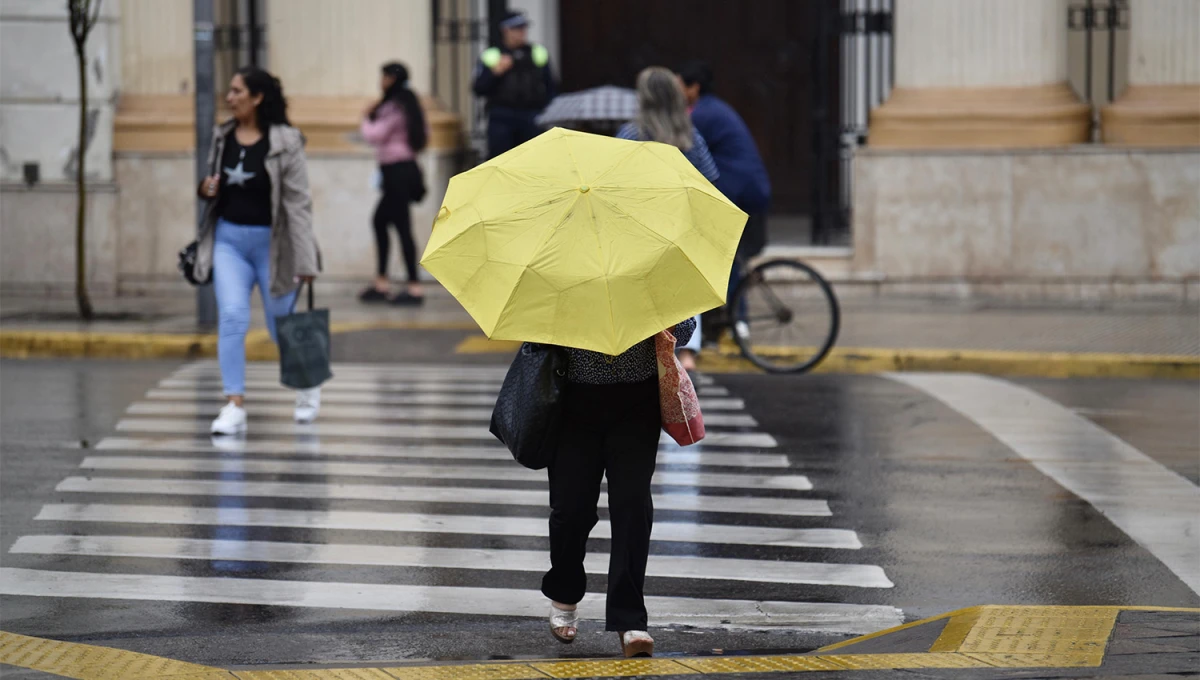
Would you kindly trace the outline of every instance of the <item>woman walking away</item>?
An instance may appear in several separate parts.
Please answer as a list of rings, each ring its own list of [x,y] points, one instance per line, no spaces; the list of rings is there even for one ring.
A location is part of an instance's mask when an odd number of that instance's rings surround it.
[[[710,153],[705,139],[692,124],[684,91],[675,75],[663,67],[650,67],[640,73],[637,82],[639,113],[637,120],[623,126],[616,135],[621,138],[644,141],[656,141],[673,145],[680,149],[688,160],[711,182],[716,183],[720,178],[720,172]],[[700,333],[696,332],[695,342],[680,341],[678,355],[684,370],[693,371],[696,366],[695,359],[700,350]],[[696,322],[699,330],[700,317],[696,316]]]
[[[568,385],[564,399],[560,431],[565,433],[548,468],[551,511],[549,523],[552,569],[543,577],[542,593],[551,600],[550,625],[553,636],[564,644],[574,641],[578,628],[577,604],[586,592],[585,552],[588,535],[598,521],[597,506],[602,478],[607,478],[612,541],[606,608],[606,629],[618,632],[625,656],[650,656],[655,643],[646,630],[648,617],[644,599],[644,581],[653,520],[651,489],[662,423],[655,342],[651,337],[616,357],[578,349],[567,349]],[[679,85],[670,70],[651,67],[638,77],[638,93],[641,109],[637,121],[620,129],[619,138],[662,141],[679,147],[708,178],[716,175],[703,141],[692,129]],[[678,345],[687,344],[697,325],[690,318],[673,329]]]
[[[417,271],[417,255],[411,227],[410,204],[423,198],[425,189],[421,171],[415,160],[416,154],[426,147],[428,136],[424,113],[414,92],[409,88],[407,68],[402,64],[393,62],[383,66],[381,81],[383,95],[380,101],[369,109],[361,125],[361,131],[365,140],[376,148],[382,181],[382,194],[373,217],[377,254],[377,274],[374,284],[359,294],[363,302],[387,301],[390,293],[387,271],[389,256],[388,224],[394,225],[400,239],[408,278],[406,290],[389,300],[396,305],[421,305],[424,298]]]
[[[202,181],[199,194],[211,200],[203,221],[195,274],[203,281],[211,270],[218,308],[218,356],[227,403],[211,425],[212,434],[229,435],[244,433],[248,427],[244,403],[246,363],[245,340],[250,323],[251,295],[256,284],[262,298],[268,331],[275,341],[275,319],[293,310],[299,282],[312,282],[319,272],[319,254],[312,228],[312,208],[302,134],[289,123],[280,80],[256,67],[244,67],[233,76],[226,99],[235,117],[217,128],[209,154],[209,167],[219,162],[220,172]],[[320,399],[319,388],[298,391],[294,416],[297,422],[311,422],[318,414]]]

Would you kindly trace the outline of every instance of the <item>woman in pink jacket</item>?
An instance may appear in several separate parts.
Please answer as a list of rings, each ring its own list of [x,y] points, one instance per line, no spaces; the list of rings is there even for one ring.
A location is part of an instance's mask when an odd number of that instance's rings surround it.
[[[425,116],[415,93],[409,88],[407,67],[394,61],[383,66],[381,82],[383,93],[381,100],[367,111],[361,126],[361,132],[366,142],[375,147],[380,168],[382,194],[373,217],[377,251],[377,274],[374,284],[359,294],[363,302],[389,301],[396,305],[421,305],[424,299],[417,272],[417,254],[411,226],[410,203],[421,201],[426,192],[421,171],[415,160],[416,156],[426,145],[428,138]],[[387,270],[389,255],[388,224],[393,224],[400,238],[408,277],[406,290],[391,298]]]

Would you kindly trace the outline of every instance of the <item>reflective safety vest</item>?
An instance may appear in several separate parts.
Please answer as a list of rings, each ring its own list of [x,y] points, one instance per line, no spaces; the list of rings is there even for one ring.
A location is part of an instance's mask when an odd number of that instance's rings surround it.
[[[489,98],[489,106],[500,106],[519,109],[541,110],[547,103],[548,95],[544,71],[549,62],[549,51],[538,43],[509,52],[514,65],[501,76],[497,88]],[[481,57],[481,63],[488,69],[494,68],[500,61],[504,53],[500,48],[493,47],[484,51]]]

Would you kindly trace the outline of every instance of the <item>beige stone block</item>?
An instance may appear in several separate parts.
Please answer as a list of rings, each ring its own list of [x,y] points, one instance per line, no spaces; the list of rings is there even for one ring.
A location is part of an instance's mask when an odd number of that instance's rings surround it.
[[[1034,154],[1013,158],[1014,242],[1012,274],[1039,277],[1130,277],[1149,274],[1151,259],[1143,235],[1141,206],[1148,188],[1125,159],[1113,154],[1083,153],[1079,154]]]
[[[75,284],[75,229],[77,202],[74,187],[66,184],[43,184],[32,189],[7,184],[0,188],[0,287],[7,292],[52,294],[73,291]],[[116,216],[117,194],[112,184],[93,186],[88,195],[87,228],[87,259],[89,292],[98,297],[115,295],[116,289]]]
[[[1200,151],[1178,152],[1145,152],[1128,154],[1129,161],[1146,189],[1143,199],[1141,218],[1151,262],[1151,276],[1165,278],[1200,277]]]
[[[875,261],[879,272],[888,276],[925,278],[1004,276],[1010,272],[1012,195],[1010,178],[1011,158],[1005,155],[965,155],[897,154],[870,157],[872,165]]]
[[[120,188],[119,215],[119,270],[123,286],[135,281],[168,281],[181,280],[176,267],[178,251],[195,238],[197,205],[195,168],[192,153],[167,154],[120,154],[115,158],[114,167]]]

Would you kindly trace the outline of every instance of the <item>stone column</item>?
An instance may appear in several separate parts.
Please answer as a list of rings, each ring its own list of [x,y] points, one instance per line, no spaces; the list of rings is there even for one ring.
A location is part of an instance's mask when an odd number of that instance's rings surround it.
[[[1144,146],[1200,146],[1200,0],[1132,0],[1130,10],[1130,43],[1129,86],[1116,102],[1102,111],[1102,134],[1105,143]]]
[[[191,0],[120,0],[122,85],[114,132],[114,150],[138,152],[171,152],[190,151],[194,146],[194,96],[193,13]]]
[[[887,102],[871,114],[869,144],[874,147],[907,148],[990,148],[1053,147],[1088,141],[1089,110],[1068,86],[1066,0],[895,0],[895,88]]]

